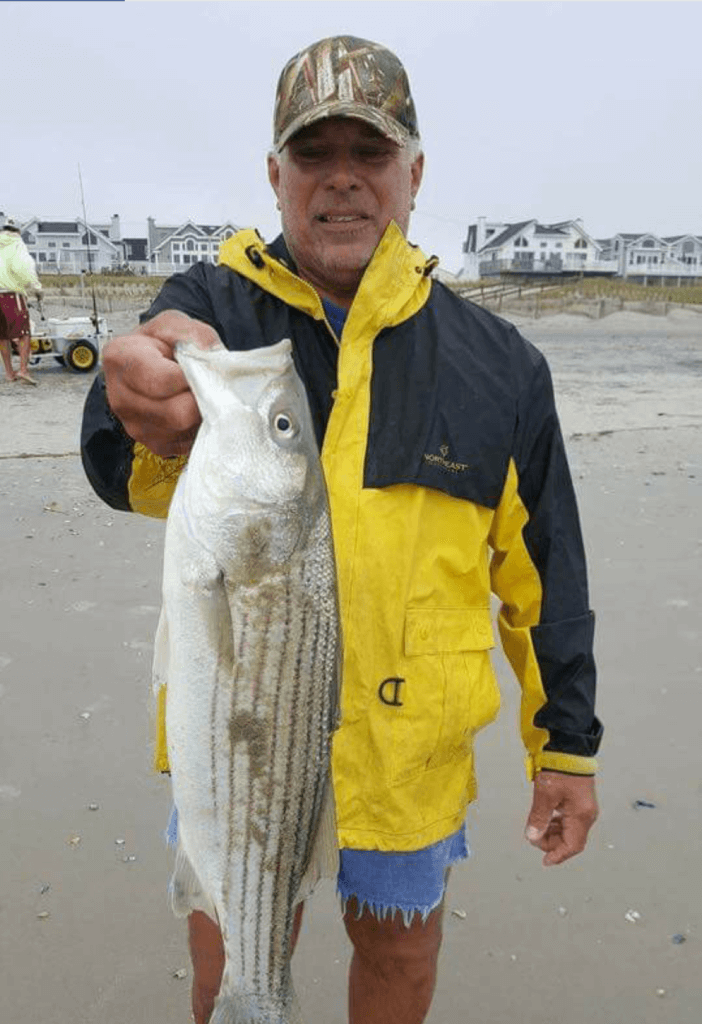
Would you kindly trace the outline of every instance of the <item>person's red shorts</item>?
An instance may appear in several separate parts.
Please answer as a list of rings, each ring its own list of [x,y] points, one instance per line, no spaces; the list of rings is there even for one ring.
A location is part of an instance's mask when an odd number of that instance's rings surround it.
[[[0,340],[18,341],[22,336],[30,334],[30,322],[28,310],[23,296],[17,293],[0,293]]]

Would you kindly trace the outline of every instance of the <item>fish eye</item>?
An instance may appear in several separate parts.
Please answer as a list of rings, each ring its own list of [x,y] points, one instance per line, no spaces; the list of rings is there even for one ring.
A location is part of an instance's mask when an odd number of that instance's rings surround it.
[[[279,412],[274,416],[273,423],[275,430],[281,438],[288,439],[293,437],[297,434],[298,430],[296,423],[290,415],[284,412]]]

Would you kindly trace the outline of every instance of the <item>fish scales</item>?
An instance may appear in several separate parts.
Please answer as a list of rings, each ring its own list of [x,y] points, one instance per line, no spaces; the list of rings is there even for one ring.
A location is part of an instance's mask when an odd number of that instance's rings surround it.
[[[179,840],[173,884],[173,909],[182,915],[201,908],[220,923],[225,949],[225,969],[211,1024],[300,1024],[302,1019],[290,976],[290,946],[295,907],[321,875],[335,876],[338,861],[329,770],[331,740],[338,718],[339,633],[333,547],[326,493],[304,389],[294,369],[288,340],[270,348],[241,353],[178,344],[177,355],[204,417],[186,469],[180,478],[169,510],[164,553],[163,605],[154,658],[155,685],[167,682],[167,735],[174,796],[179,818]]]

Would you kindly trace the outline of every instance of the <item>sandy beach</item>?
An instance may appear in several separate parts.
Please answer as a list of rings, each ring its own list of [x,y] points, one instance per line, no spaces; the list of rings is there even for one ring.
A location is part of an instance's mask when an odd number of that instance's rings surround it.
[[[468,814],[472,859],[454,870],[448,891],[443,959],[430,1024],[699,1024],[702,1004],[702,763],[699,740],[702,698],[702,314],[677,308],[664,317],[624,311],[596,320],[565,314],[534,320],[506,314],[549,358],[578,497],[589,560],[592,605],[596,612],[600,716],[606,725],[599,786],[601,813],[586,853],[562,867],[547,869],[521,836],[530,799],[516,727],[517,686],[498,649],[494,654],[504,694],[500,718],[477,741],[480,799]],[[77,375],[47,361],[35,370],[37,389],[0,381],[0,563],[3,583],[0,593],[0,829],[4,846],[0,879],[0,1020],[18,1024],[187,1024],[191,975],[183,924],[172,917],[165,895],[171,860],[162,838],[169,807],[168,784],[151,772],[150,658],[158,612],[163,524],[109,509],[90,490],[77,455],[82,402],[94,375]],[[309,1024],[344,1024],[349,950],[332,885],[322,888],[309,906],[293,971]],[[137,319],[122,312],[107,317],[116,334]]]

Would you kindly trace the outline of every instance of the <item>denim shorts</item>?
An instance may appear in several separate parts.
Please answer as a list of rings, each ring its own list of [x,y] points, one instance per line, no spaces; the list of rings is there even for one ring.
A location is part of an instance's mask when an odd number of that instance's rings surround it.
[[[342,848],[340,852],[340,867],[337,880],[337,890],[345,910],[349,900],[356,898],[358,916],[367,908],[379,919],[392,918],[399,910],[407,927],[416,913],[425,921],[428,916],[443,900],[449,869],[453,864],[470,856],[465,823],[459,830],[449,837],[421,850],[400,853]],[[168,846],[175,847],[177,843],[177,811],[174,806],[166,832]]]

